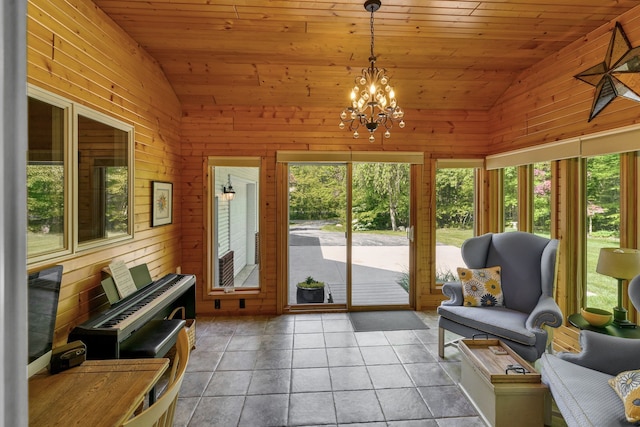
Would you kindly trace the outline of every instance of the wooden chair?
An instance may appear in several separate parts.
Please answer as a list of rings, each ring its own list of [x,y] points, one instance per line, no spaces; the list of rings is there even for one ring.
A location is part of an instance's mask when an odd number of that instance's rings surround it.
[[[122,427],[172,427],[173,421],[179,391],[183,381],[190,352],[188,336],[184,327],[179,333],[176,345],[176,353],[169,377],[169,382],[165,391],[157,400],[157,401],[144,411],[124,423]]]

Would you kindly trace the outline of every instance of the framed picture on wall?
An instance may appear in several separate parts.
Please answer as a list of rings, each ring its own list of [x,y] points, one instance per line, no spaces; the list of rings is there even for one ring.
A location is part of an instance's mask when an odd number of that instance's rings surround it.
[[[173,184],[168,182],[154,181],[152,183],[152,220],[151,225],[152,227],[170,224],[172,223],[172,211],[173,207],[172,198],[172,188]]]

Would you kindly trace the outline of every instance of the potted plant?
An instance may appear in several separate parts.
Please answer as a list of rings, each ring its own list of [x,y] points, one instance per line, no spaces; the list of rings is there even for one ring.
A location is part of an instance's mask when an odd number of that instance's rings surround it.
[[[308,276],[304,281],[297,284],[297,293],[296,295],[298,304],[309,303],[324,303],[325,291],[324,292],[325,282],[320,282],[316,280],[312,277]]]

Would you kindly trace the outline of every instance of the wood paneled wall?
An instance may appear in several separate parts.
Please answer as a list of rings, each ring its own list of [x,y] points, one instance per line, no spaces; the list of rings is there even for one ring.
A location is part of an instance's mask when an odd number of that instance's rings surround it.
[[[590,122],[588,120],[595,91],[594,87],[575,78],[574,76],[604,61],[607,48],[611,39],[615,21],[608,25],[600,28],[522,73],[500,99],[491,112],[491,154],[537,145],[636,124],[640,122],[638,103],[618,97]],[[640,6],[620,16],[618,20],[622,26],[632,46],[640,46]]]
[[[354,140],[350,132],[338,128],[340,108],[303,110],[293,107],[254,107],[183,104],[182,133],[183,176],[184,182],[182,207],[184,260],[183,271],[193,273],[198,277],[200,299],[197,312],[215,314],[271,314],[277,311],[277,295],[276,270],[278,255],[276,217],[276,153],[280,150],[321,151],[417,151],[425,153],[425,167],[421,178],[423,191],[420,206],[430,206],[430,159],[454,157],[479,158],[487,151],[488,121],[487,113],[460,111],[406,111],[407,125],[404,129],[394,128],[390,139],[381,140],[382,135],[378,133],[376,142],[369,143],[366,134]],[[265,201],[260,213],[266,220],[266,230],[260,230],[265,250],[262,267],[265,271],[263,289],[259,294],[221,295],[221,309],[214,310],[213,301],[204,297],[203,284],[205,280],[205,237],[204,222],[206,194],[204,190],[204,166],[207,156],[261,156],[266,180],[261,187]],[[431,270],[431,223],[429,211],[419,213],[417,228],[420,242],[417,273],[418,283],[418,306],[433,307],[443,298],[441,294],[431,295],[429,289]],[[240,309],[238,302],[239,297],[246,299],[246,309]]]
[[[174,181],[174,201],[180,201],[182,190],[180,183],[180,105],[162,71],[153,59],[89,0],[30,0],[28,4],[27,38],[28,82],[34,85],[133,125],[135,129],[135,174],[134,239],[97,250],[88,250],[53,262],[64,265],[64,272],[55,337],[56,344],[65,343],[70,328],[87,319],[90,314],[106,302],[100,283],[102,268],[114,259],[122,259],[130,266],[147,263],[154,278],[175,270],[181,263],[181,209],[174,209],[173,225],[150,228],[151,180]]]

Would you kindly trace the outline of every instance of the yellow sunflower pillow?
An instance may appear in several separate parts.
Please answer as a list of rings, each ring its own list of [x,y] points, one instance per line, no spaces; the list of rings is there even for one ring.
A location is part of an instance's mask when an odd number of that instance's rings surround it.
[[[504,300],[501,285],[501,267],[497,266],[480,269],[457,268],[459,278],[462,284],[462,288],[464,300],[463,304],[466,306],[480,306],[485,307],[500,306],[504,305]]]
[[[622,372],[615,377],[609,380],[609,383],[622,400],[625,408],[626,419],[631,423],[636,423],[640,421],[640,370],[634,370]]]

